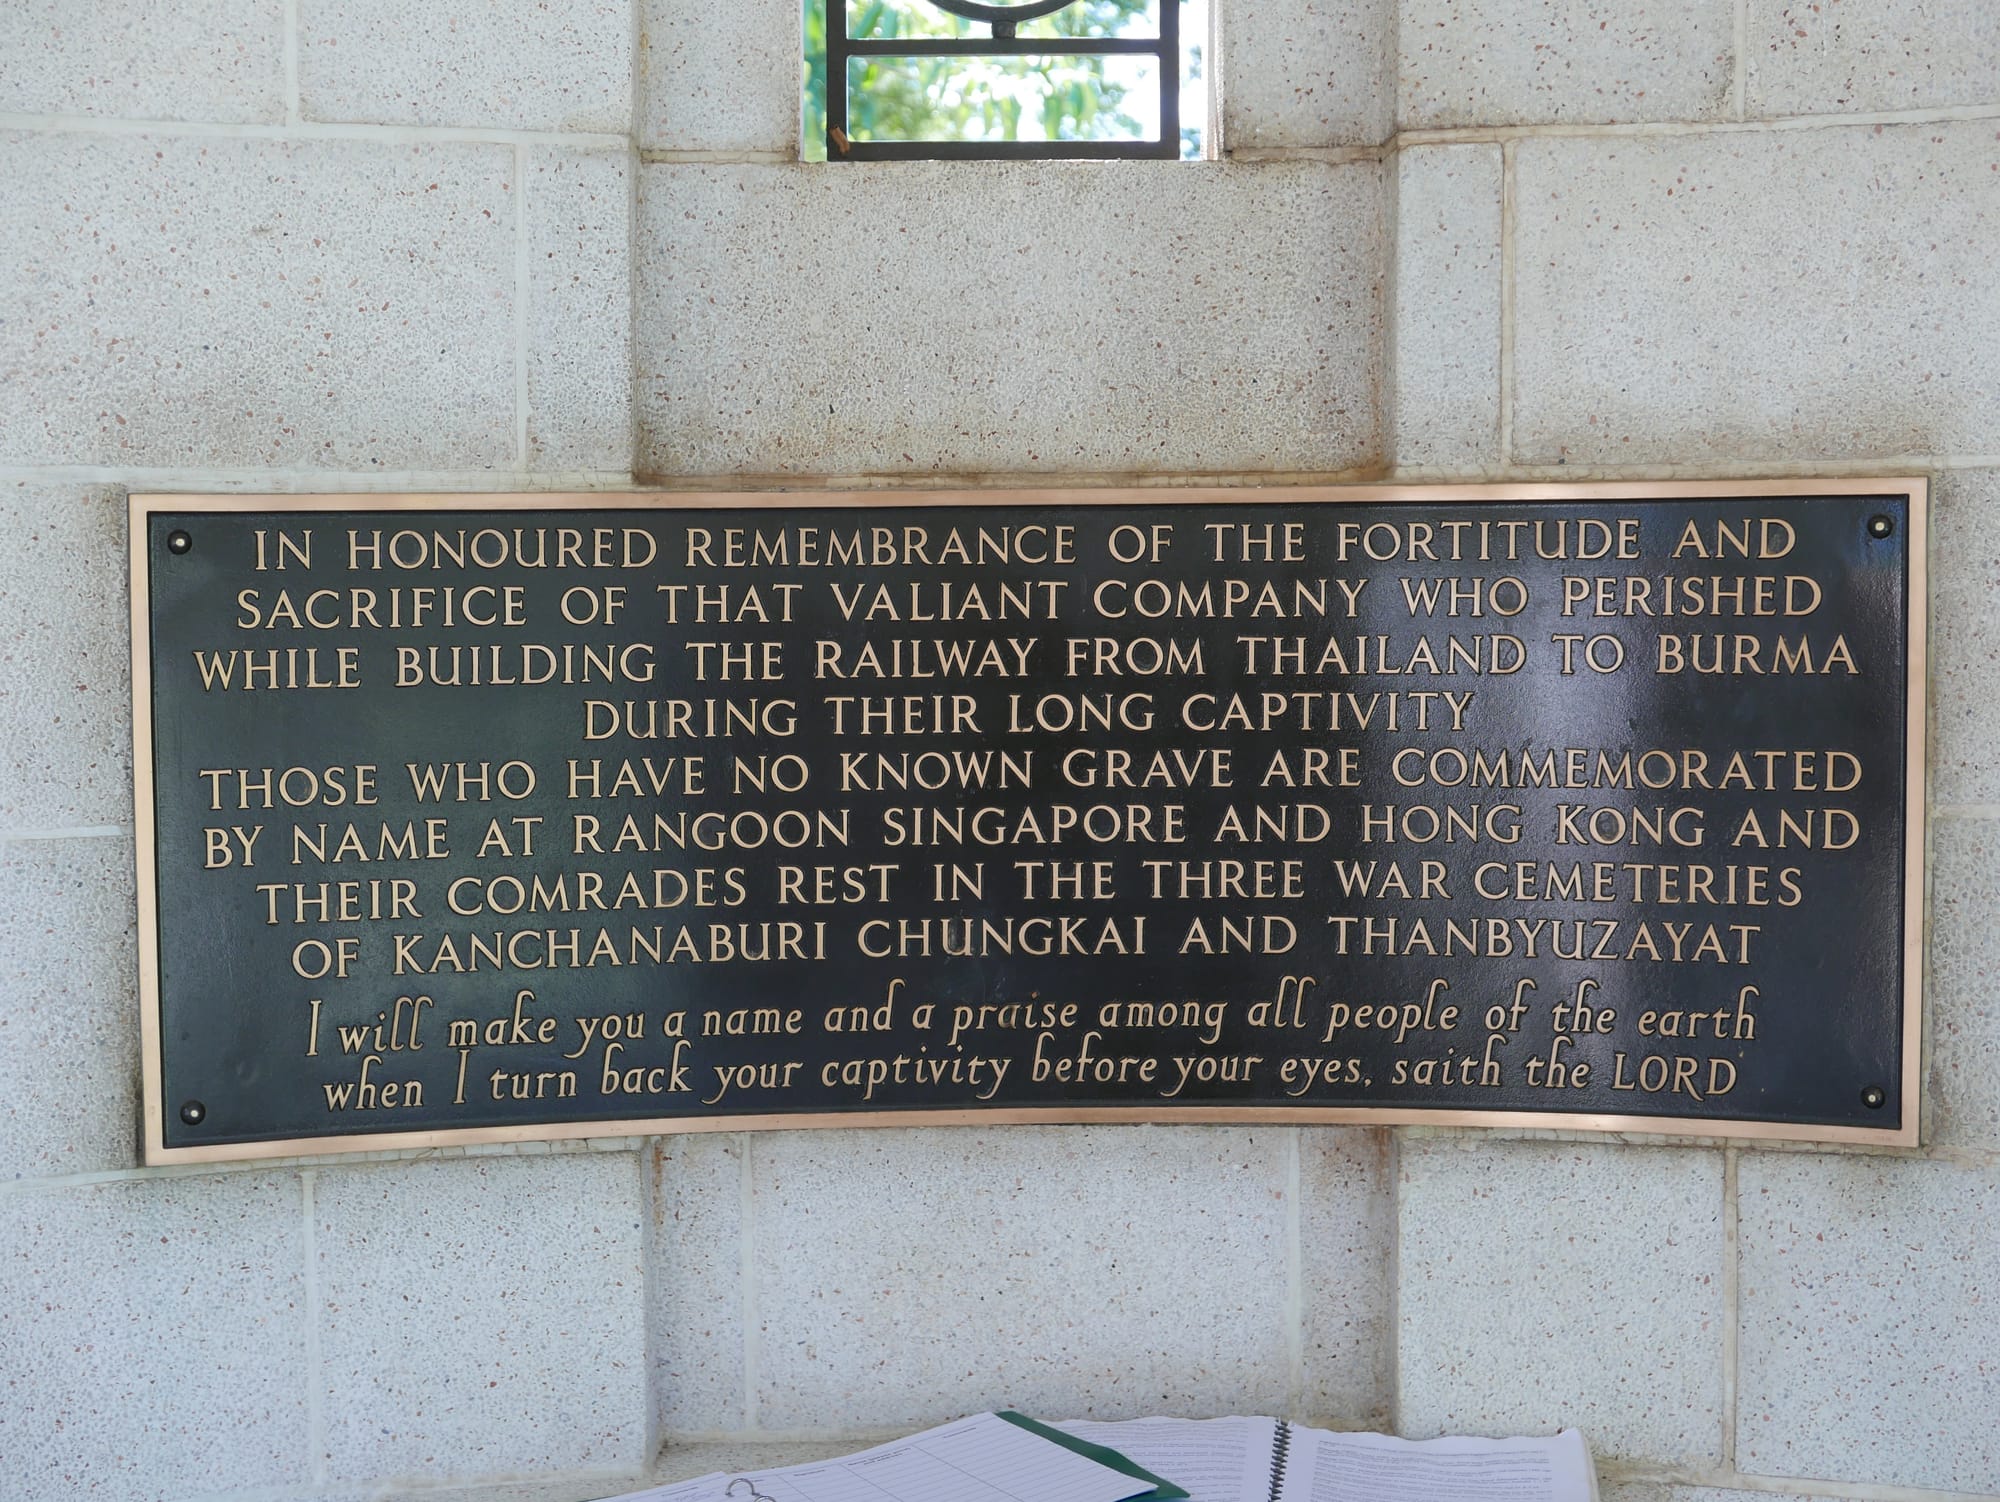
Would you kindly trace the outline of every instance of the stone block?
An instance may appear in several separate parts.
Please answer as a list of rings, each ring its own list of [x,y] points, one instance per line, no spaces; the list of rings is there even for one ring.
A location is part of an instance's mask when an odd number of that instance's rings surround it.
[[[1344,469],[1378,459],[1382,257],[1381,170],[1373,164],[999,163],[942,162],[819,167],[658,164],[642,169],[636,333],[641,469],[654,474],[842,475],[1091,470],[1161,473]]]
[[[649,1355],[652,1363],[653,1411],[663,1434],[733,1432],[751,1427],[745,1408],[744,1163],[750,1144],[743,1134],[705,1133],[660,1138],[645,1156],[652,1178],[647,1233]]]
[[[694,0],[640,0],[638,137],[641,147],[688,151],[771,152],[795,157],[799,148],[803,102],[803,14],[800,0],[760,0],[721,9],[701,6]]]
[[[1256,0],[1252,4],[1222,6],[1217,21],[1221,65],[1222,144],[1227,151],[1380,144],[1394,131],[1394,76],[1391,65],[1396,25],[1393,0]]]
[[[1875,1157],[1750,1153],[1739,1167],[1739,1352],[1737,1465],[1745,1473],[1968,1492],[2000,1492],[2000,1358],[2000,1248],[1991,1231],[2000,1215],[2000,1176],[1993,1167]]]
[[[639,1167],[630,1153],[574,1152],[405,1162],[317,1171],[315,1190],[327,1466],[331,1479],[532,1475],[573,1469],[632,1470],[646,1463],[645,1328]]]
[[[1528,139],[1518,146],[1515,460],[1528,463],[1663,464],[1990,452],[2000,413],[2000,262],[1986,252],[2000,222],[2000,182],[1990,121],[1626,139]]]
[[[12,543],[0,568],[0,831],[128,824],[132,815],[127,526],[124,492],[116,487],[53,485],[17,479],[0,482],[0,526]]]
[[[1936,823],[1932,845],[1932,970],[1927,1017],[1930,1046],[1932,1140],[1945,1145],[2000,1149],[2000,1007],[1994,1003],[2000,992],[2000,820],[1945,819]]]
[[[1395,1216],[1386,1131],[1343,1128],[1300,1128],[1300,1226],[1302,1289],[1303,1413],[1320,1422],[1347,1428],[1386,1428],[1391,1404],[1392,1301]]]
[[[1501,150],[1496,144],[1405,148],[1397,157],[1394,341],[1394,445],[1397,465],[1468,469],[1491,468],[1499,463],[1501,332]]]
[[[569,0],[557,6],[538,0],[494,0],[458,7],[409,6],[400,0],[300,0],[299,76],[301,113],[312,121],[624,133],[631,126],[632,0]]]
[[[11,209],[0,221],[0,264],[12,316],[0,324],[0,463],[141,466],[292,466],[334,469],[479,468],[514,459],[515,152],[511,146],[42,133],[0,133],[0,183]]]
[[[1746,111],[1753,118],[1938,108],[2000,102],[2000,11],[1980,0],[1774,0],[1747,0]]]
[[[526,191],[530,268],[528,344],[529,460],[538,469],[630,471],[632,457],[631,285],[632,154],[625,150],[574,151],[531,147]]]
[[[1415,1439],[1451,1432],[1496,1435],[1578,1426],[1600,1456],[1681,1464],[1720,1460],[1723,1415],[1722,1158],[1717,1151],[1412,1138],[1400,1154],[1400,1431]]]
[[[1126,1418],[1153,1412],[1277,1411],[1288,1401],[1285,1152],[1282,1129],[1069,1127],[778,1133],[753,1137],[756,1418],[766,1432],[917,1428],[985,1408],[1009,1406],[1059,1417]]]
[[[2000,697],[1993,693],[1996,672],[2000,672],[2000,470],[1948,471],[1933,482],[1934,524],[1931,579],[1932,724],[1931,795],[1938,804],[2000,803]]]
[[[268,123],[284,119],[283,0],[181,0],[169,6],[150,0],[96,0],[85,10],[70,0],[14,0],[0,9],[0,110],[12,112],[150,120]]]
[[[123,1169],[136,1162],[138,1027],[134,989],[133,851],[127,839],[71,839],[0,842],[0,891],[5,891],[9,921],[0,927],[0,1180]]]
[[[88,1497],[127,1502],[188,1498],[226,1482],[245,1489],[303,1482],[308,1478],[303,1222],[297,1179],[291,1174],[236,1174],[91,1184],[44,1190],[0,1190],[0,1455],[6,1456],[5,1490],[20,1499]]]
[[[1403,128],[1720,120],[1728,117],[1733,87],[1734,0],[1429,0],[1404,0],[1400,7],[1399,116]]]

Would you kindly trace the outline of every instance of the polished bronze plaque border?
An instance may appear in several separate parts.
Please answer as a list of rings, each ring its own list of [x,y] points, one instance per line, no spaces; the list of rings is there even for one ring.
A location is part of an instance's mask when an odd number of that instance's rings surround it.
[[[1919,1145],[1923,1069],[1921,1007],[1926,946],[1927,747],[1929,481],[1919,476],[1563,483],[982,490],[529,492],[525,493],[132,494],[130,588],[142,1091],[141,1146],[147,1166],[453,1147],[483,1143],[569,1140],[710,1131],[907,1126],[1180,1122],[1292,1125],[1418,1125],[1906,1147]],[[1429,502],[1554,502],[1832,496],[1905,494],[1909,503],[1906,757],[1900,1119],[1879,1128],[1632,1115],[1373,1107],[1157,1106],[803,1113],[759,1116],[673,1117],[310,1137],[177,1149],[164,1145],[155,806],[147,520],[160,512],[315,512],[347,510],[542,511],[720,507],[1025,506]]]

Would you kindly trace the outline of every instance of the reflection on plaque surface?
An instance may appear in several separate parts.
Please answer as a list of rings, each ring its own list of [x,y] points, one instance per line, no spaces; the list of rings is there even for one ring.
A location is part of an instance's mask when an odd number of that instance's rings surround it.
[[[1922,482],[1876,480],[1391,489],[825,496],[134,497],[133,570],[148,1161],[659,1130],[896,1121],[1172,1119],[1479,1122],[1859,1142],[1915,1141],[1921,914],[1925,494]]]

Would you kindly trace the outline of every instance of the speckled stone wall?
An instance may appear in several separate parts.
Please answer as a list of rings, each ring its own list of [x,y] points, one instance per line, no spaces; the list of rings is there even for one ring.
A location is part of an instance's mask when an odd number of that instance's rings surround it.
[[[446,8],[377,0],[15,0],[0,19],[0,757],[0,1498],[308,1502],[414,1497],[569,1502],[754,1454],[796,1457],[997,1403],[1063,1416],[1265,1411],[1415,1434],[1584,1427],[1601,1453],[1610,1502],[1901,1501],[2000,1494],[2000,462],[2000,13],[1975,0],[1220,0],[1222,160],[1195,164],[814,166],[797,161],[797,10],[793,0],[476,0]],[[123,497],[128,490],[582,489],[667,481],[961,483],[1873,473],[1935,476],[1933,874],[1926,1148],[1853,1154],[1520,1133],[1135,1127],[733,1135],[150,1173],[135,1166],[132,844]]]

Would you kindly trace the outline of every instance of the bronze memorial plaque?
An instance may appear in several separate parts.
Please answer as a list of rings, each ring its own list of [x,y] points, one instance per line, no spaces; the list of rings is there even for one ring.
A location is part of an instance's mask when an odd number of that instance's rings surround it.
[[[132,579],[146,1161],[156,1162],[696,1129],[941,1122],[1157,1120],[1494,1124],[1892,1144],[1917,1141],[1923,886],[1926,488],[1920,479],[970,493],[132,497]]]

